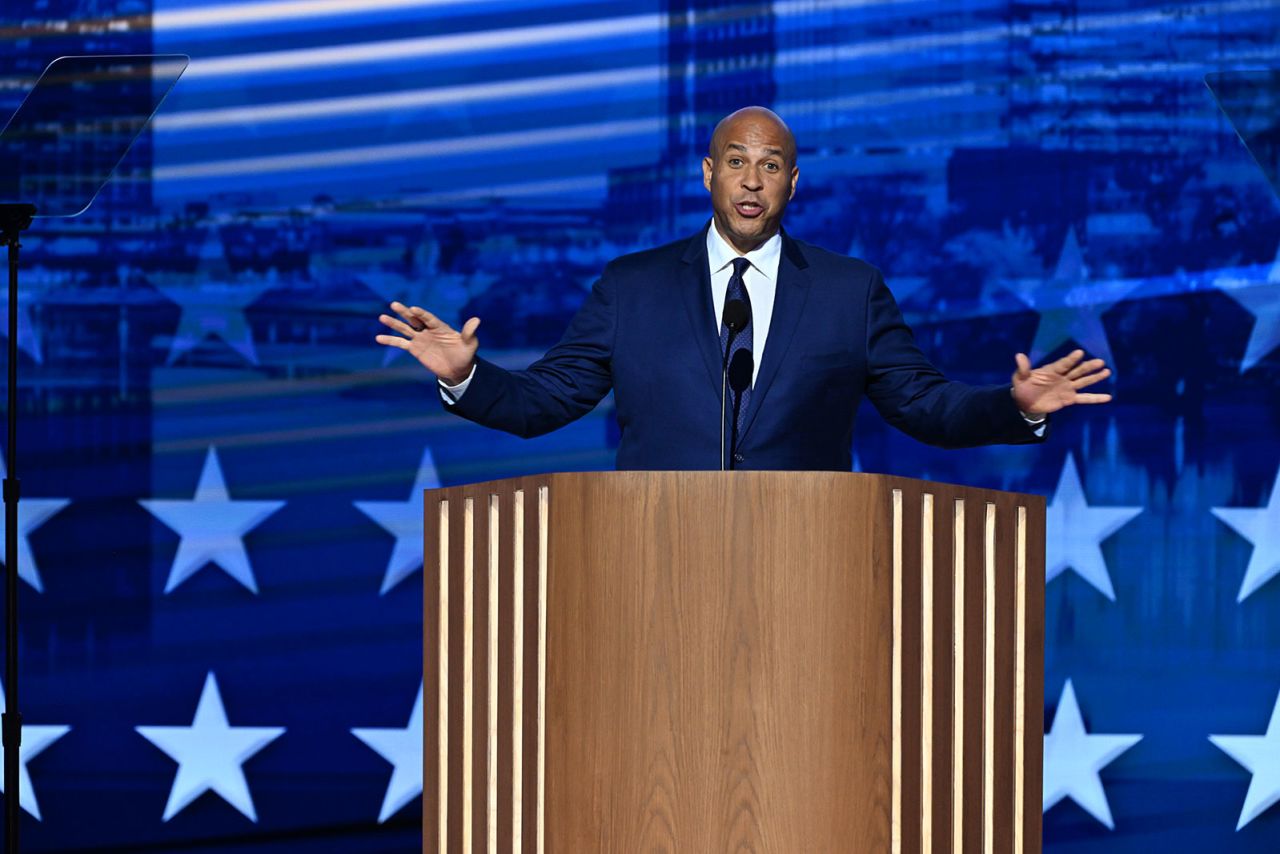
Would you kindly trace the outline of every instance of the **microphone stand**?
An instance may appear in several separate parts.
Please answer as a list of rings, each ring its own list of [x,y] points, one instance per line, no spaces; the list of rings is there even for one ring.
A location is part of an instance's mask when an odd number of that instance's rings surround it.
[[[742,398],[742,392],[750,386],[754,369],[754,360],[750,351],[740,350],[735,356],[726,373],[730,387],[735,395],[732,422],[732,431],[730,439],[730,469],[736,468],[737,450],[737,430],[741,408]]]
[[[722,359],[722,378],[720,424],[720,471],[726,470],[725,447],[725,420],[728,383],[729,357],[735,337],[748,324],[750,317],[750,310],[742,300],[734,299],[726,303],[723,310],[722,323],[729,333]],[[732,460],[729,467],[732,468]]]
[[[18,852],[18,835],[20,815],[20,752],[22,721],[19,704],[18,681],[18,515],[19,489],[17,444],[18,280],[20,235],[31,223],[36,208],[29,204],[0,204],[0,241],[8,247],[8,318],[9,322],[7,380],[7,473],[3,483],[3,498],[5,506],[5,538],[4,561],[6,569],[5,590],[5,711],[0,722],[0,741],[3,745],[4,817],[5,852]]]

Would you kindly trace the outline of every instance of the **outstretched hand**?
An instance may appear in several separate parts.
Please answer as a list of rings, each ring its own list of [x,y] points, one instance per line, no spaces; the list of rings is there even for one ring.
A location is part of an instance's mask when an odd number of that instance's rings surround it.
[[[1075,404],[1101,404],[1111,401],[1111,395],[1103,393],[1081,393],[1080,389],[1086,388],[1109,377],[1111,372],[1102,359],[1083,360],[1084,350],[1075,350],[1062,358],[1033,370],[1027,356],[1021,353],[1016,354],[1016,369],[1012,377],[1012,393],[1018,409],[1029,416],[1045,415]]]
[[[408,307],[398,302],[391,302],[390,307],[399,317],[383,314],[379,316],[379,321],[399,335],[379,334],[375,339],[377,343],[406,350],[441,380],[450,385],[456,385],[469,376],[478,347],[478,340],[475,335],[480,323],[478,316],[467,320],[460,333],[420,306]]]

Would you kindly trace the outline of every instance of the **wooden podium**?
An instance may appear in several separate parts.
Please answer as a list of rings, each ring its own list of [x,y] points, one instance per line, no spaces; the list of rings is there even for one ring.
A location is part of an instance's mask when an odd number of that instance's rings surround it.
[[[632,852],[832,854],[836,852],[1040,852],[1043,668],[1044,500],[1039,497],[862,474],[757,472],[611,472],[530,477],[427,491],[424,650],[424,852]]]

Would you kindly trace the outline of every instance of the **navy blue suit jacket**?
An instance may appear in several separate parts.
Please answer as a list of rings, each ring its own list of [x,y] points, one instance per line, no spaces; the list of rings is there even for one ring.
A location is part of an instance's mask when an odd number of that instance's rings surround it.
[[[784,232],[774,309],[755,388],[741,420],[738,469],[849,470],[855,416],[864,393],[888,422],[923,442],[946,447],[1040,441],[1012,402],[1008,383],[980,388],[947,380],[921,353],[879,271],[869,264],[795,240]],[[705,229],[694,237],[610,261],[560,342],[525,371],[507,371],[481,358],[464,396],[446,409],[477,423],[528,438],[550,432],[591,411],[613,389],[621,435],[617,456],[618,469],[717,469],[720,465],[721,361],[718,326],[713,314]]]

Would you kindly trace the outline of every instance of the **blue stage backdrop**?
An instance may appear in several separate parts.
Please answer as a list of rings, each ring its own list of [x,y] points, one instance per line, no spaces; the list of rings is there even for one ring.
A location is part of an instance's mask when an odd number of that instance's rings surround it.
[[[880,266],[932,359],[959,380],[1001,382],[1021,349],[1040,361],[1080,345],[1114,365],[1113,405],[1063,414],[1044,446],[943,452],[915,444],[866,411],[854,441],[859,469],[1045,494],[1050,498],[1047,627],[1045,838],[1048,852],[1275,852],[1280,836],[1280,206],[1274,192],[1279,110],[1264,86],[1217,100],[1204,77],[1278,64],[1280,0],[967,0],[779,0],[769,3],[548,0],[8,0],[0,11],[0,111],[8,115],[49,59],[71,53],[185,52],[192,65],[102,196],[81,218],[39,222],[26,236],[18,325],[21,424],[25,838],[31,851],[391,852],[420,850],[421,488],[545,471],[611,468],[618,431],[608,402],[569,428],[533,442],[488,432],[442,413],[429,376],[407,357],[376,347],[377,315],[391,298],[429,306],[449,320],[480,314],[485,354],[520,367],[556,340],[607,259],[694,232],[709,214],[698,165],[715,119],[747,103],[771,105],[797,133],[801,179],[787,225],[796,236]]]

